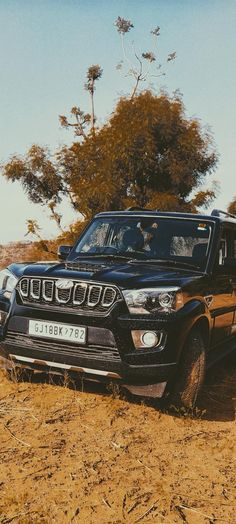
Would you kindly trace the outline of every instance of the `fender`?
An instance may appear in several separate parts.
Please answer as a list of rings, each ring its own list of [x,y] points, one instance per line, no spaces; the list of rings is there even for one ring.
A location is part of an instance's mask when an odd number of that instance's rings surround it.
[[[193,328],[195,326],[200,323],[203,325],[204,323],[204,330],[205,340],[208,345],[209,341],[209,335],[211,331],[213,325],[213,321],[210,314],[207,304],[200,298],[191,300],[185,304],[183,308],[177,312],[176,317],[178,316],[182,323],[181,329],[182,329],[182,333],[181,342],[179,350],[179,358],[190,332]],[[186,317],[186,323],[184,322]],[[187,329],[183,329],[183,325],[185,328]]]
[[[3,293],[0,292],[0,310],[7,313],[9,312],[11,304],[11,301],[5,297]]]

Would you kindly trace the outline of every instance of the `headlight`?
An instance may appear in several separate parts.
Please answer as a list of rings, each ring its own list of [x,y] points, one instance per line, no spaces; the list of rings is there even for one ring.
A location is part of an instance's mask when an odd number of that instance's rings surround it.
[[[161,288],[150,288],[135,290],[124,290],[123,294],[130,313],[133,314],[153,314],[161,312],[162,313],[169,313],[179,310],[183,305],[183,296],[180,288],[176,287],[165,287]]]
[[[3,291],[6,296],[9,297],[14,289],[16,285],[18,280],[17,279],[8,269],[3,269],[5,270],[0,271],[0,291]]]

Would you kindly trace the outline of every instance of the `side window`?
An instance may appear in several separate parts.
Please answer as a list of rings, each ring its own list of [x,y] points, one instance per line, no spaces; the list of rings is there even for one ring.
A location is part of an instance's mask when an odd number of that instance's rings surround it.
[[[219,257],[219,265],[223,265],[224,264],[224,260],[227,256],[227,245],[226,238],[222,238],[220,242]]]
[[[232,248],[232,231],[228,230],[224,230],[222,233],[221,242],[220,240],[219,259],[219,265],[224,265],[224,263],[225,259],[232,256],[233,255],[232,251],[234,248],[235,255],[233,256],[236,256],[236,234],[235,236],[234,245]]]
[[[233,258],[236,258],[236,229],[233,233]]]

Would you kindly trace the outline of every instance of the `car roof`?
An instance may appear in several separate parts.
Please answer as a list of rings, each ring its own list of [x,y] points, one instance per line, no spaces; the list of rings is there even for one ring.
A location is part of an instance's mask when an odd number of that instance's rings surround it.
[[[208,215],[206,214],[182,213],[180,212],[169,212],[146,210],[126,210],[122,211],[108,211],[99,213],[94,216],[99,217],[107,217],[111,216],[124,217],[135,217],[139,218],[150,217],[177,218],[181,219],[200,220],[209,221],[217,223],[225,223],[232,224],[236,226],[236,217],[228,216],[225,212],[225,216],[222,211],[222,216],[219,215],[217,216],[213,214]]]

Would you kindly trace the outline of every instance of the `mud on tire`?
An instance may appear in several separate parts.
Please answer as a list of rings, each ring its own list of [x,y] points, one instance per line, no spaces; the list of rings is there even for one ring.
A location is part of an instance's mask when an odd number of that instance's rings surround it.
[[[194,408],[197,398],[197,397],[203,383],[205,374],[206,354],[206,350],[203,338],[201,332],[198,328],[194,328],[190,333],[183,349],[178,366],[177,373],[174,378],[173,381],[169,386],[166,400],[167,406],[173,406],[177,408],[183,407],[188,408]]]

